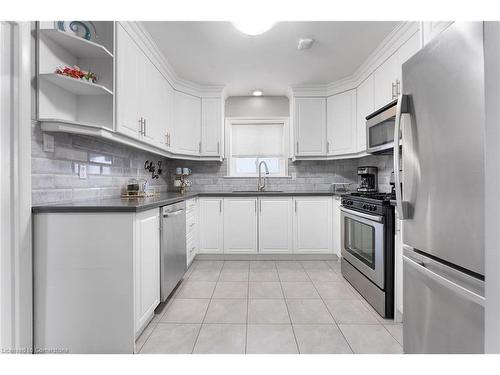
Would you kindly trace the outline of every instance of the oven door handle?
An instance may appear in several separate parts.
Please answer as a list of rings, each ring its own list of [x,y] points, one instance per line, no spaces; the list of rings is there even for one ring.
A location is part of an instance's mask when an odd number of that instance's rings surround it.
[[[364,213],[356,211],[346,209],[342,207],[341,206],[341,211],[348,214],[353,215],[367,219],[378,222],[382,222],[383,221],[383,217],[381,216],[371,215]]]

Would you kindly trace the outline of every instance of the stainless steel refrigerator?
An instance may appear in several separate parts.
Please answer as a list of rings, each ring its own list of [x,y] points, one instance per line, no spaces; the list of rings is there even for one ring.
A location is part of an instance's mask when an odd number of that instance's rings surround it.
[[[485,123],[483,27],[482,21],[454,24],[403,64],[403,95],[399,98],[395,134],[402,137],[402,172],[396,174],[397,210],[403,218],[403,316],[404,348],[405,353],[483,353],[484,349],[484,161]],[[400,170],[399,149],[395,148],[395,172]]]

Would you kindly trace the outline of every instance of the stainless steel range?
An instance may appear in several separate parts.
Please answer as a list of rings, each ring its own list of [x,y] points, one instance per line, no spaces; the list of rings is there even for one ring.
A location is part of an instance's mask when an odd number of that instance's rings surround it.
[[[394,209],[390,204],[390,200],[395,198],[393,194],[377,193],[353,193],[343,197],[341,203],[341,270],[344,277],[374,308],[380,315],[386,318],[393,318],[394,314]]]

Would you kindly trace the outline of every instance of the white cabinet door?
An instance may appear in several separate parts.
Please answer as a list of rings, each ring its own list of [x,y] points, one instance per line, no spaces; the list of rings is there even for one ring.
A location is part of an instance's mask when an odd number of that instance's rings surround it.
[[[358,152],[366,152],[366,116],[370,114],[375,110],[374,105],[374,82],[373,75],[370,75],[367,79],[360,84],[357,89],[357,104],[356,108],[357,112],[357,142],[356,147]]]
[[[294,251],[297,253],[332,253],[332,197],[298,197],[294,199],[294,224],[293,228],[294,238]]]
[[[400,47],[398,51],[399,66],[398,77],[397,79],[401,82],[398,94],[402,94],[402,88],[404,84],[402,81],[402,65],[417,52],[419,51],[420,47],[420,33],[416,32],[413,36]]]
[[[135,298],[136,334],[140,331],[152,316],[156,307],[159,303],[160,295],[160,243],[159,220],[159,209],[154,209],[137,214],[135,232],[136,236],[135,245],[135,260],[134,264],[135,272]]]
[[[327,150],[329,155],[342,155],[356,153],[356,90],[354,89],[339,94],[328,97],[327,102]]]
[[[341,255],[341,214],[340,216],[341,196],[334,196],[332,201],[333,203],[332,209],[333,213],[332,218],[333,216],[333,229],[332,231],[333,235],[333,239],[332,243],[333,247],[333,253],[337,255],[340,259]]]
[[[218,98],[202,98],[201,105],[201,150],[202,155],[209,156],[219,156],[221,148],[222,111],[222,101]]]
[[[162,91],[165,87],[161,84],[165,79],[163,76],[153,64],[145,55],[141,53],[140,64],[141,64],[140,87],[140,94],[137,99],[140,104],[140,113],[143,120],[143,131],[142,138],[145,142],[158,147],[162,146],[164,128],[166,119],[164,111],[166,105],[162,102],[164,98]]]
[[[117,22],[116,31],[116,88],[115,92],[116,108],[116,131],[133,138],[140,138],[140,110],[137,101],[139,94],[139,84],[140,74],[139,59],[142,53],[134,41],[121,25]]]
[[[174,126],[175,146],[176,152],[191,155],[200,155],[201,139],[201,102],[200,98],[179,91],[175,91],[174,94]]]
[[[375,109],[381,108],[396,98],[396,90],[397,82],[396,82],[400,68],[399,57],[396,51],[379,67],[374,71],[374,101]]]
[[[292,224],[293,211],[292,198],[259,198],[259,253],[291,253],[293,249]]]
[[[198,204],[199,202],[199,253],[223,253],[223,200],[220,198],[200,198]]]
[[[295,213],[294,218],[293,232],[294,236],[294,251],[297,253],[332,253],[332,197],[301,197],[299,198],[294,198],[294,209]]]
[[[326,98],[309,98],[299,97],[294,99],[295,144],[294,148],[296,156],[326,156]]]
[[[257,198],[224,198],[224,253],[257,253]]]

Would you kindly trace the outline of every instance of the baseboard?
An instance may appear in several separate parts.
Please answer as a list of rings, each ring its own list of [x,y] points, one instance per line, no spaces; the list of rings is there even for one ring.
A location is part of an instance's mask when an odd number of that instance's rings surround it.
[[[197,260],[329,260],[338,261],[339,259],[336,254],[199,254],[194,258]]]

